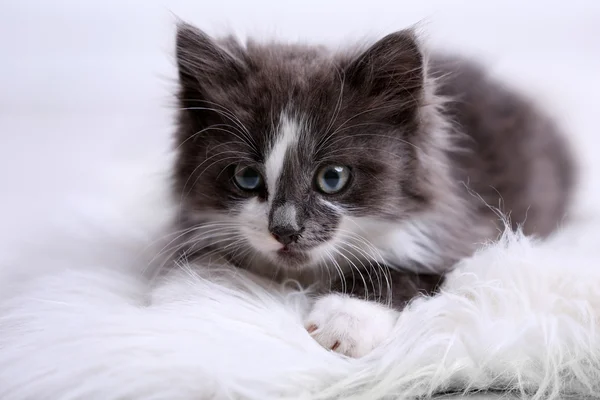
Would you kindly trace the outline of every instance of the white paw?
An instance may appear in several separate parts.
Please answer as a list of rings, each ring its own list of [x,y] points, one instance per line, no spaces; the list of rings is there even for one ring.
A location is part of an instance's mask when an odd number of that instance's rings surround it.
[[[378,303],[366,301],[339,294],[329,294],[317,300],[305,321],[305,327],[312,337],[323,347],[351,357],[362,357],[379,345],[390,336],[398,317],[397,312]]]

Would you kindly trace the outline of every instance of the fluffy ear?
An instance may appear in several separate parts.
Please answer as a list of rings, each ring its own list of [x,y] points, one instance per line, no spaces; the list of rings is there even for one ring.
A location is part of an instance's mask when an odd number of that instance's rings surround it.
[[[382,97],[388,100],[397,100],[406,105],[418,106],[424,84],[424,63],[423,56],[420,50],[415,33],[411,30],[403,30],[387,35],[350,62],[346,70],[346,76],[349,83],[359,89],[367,96]]]
[[[210,89],[238,82],[243,78],[245,67],[243,61],[237,58],[216,43],[204,32],[187,23],[180,23],[177,28],[176,45],[176,56],[180,83],[184,95],[196,96],[200,95],[204,97]]]

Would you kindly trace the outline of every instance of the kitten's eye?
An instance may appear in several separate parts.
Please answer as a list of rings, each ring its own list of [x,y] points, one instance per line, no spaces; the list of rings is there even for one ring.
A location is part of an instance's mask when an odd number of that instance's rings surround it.
[[[316,178],[317,187],[325,194],[333,194],[341,191],[348,183],[350,176],[350,172],[348,168],[343,166],[326,166],[318,171]]]
[[[234,176],[234,180],[237,186],[241,189],[247,191],[254,191],[260,188],[262,185],[263,180],[261,175],[256,169],[249,166],[243,165],[239,165],[235,167]]]

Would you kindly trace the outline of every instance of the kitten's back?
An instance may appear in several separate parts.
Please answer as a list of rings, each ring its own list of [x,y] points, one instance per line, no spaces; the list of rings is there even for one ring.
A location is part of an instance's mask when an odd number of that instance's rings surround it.
[[[459,150],[452,155],[456,178],[465,185],[464,193],[480,214],[491,221],[498,222],[498,217],[489,206],[498,208],[510,216],[513,228],[522,223],[525,233],[546,236],[556,229],[565,215],[574,184],[574,164],[568,144],[553,121],[539,110],[527,99],[489,77],[479,66],[463,59],[445,56],[437,56],[432,59],[430,64],[433,75],[438,77],[438,93],[449,98],[445,111],[460,133],[457,138]]]

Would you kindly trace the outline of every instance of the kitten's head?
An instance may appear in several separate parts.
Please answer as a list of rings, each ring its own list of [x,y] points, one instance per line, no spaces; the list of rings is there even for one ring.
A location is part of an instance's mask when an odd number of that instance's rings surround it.
[[[423,56],[412,32],[402,31],[388,35],[370,47],[343,53],[332,53],[323,48],[297,45],[247,43],[244,47],[232,38],[216,41],[194,27],[185,24],[179,26],[177,37],[177,56],[180,84],[179,128],[176,135],[177,159],[175,178],[177,199],[181,201],[183,220],[191,230],[190,240],[213,250],[217,247],[239,265],[273,267],[285,272],[313,267],[322,262],[329,265],[357,263],[359,259],[375,258],[376,251],[369,236],[379,228],[408,219],[431,205],[436,190],[436,172],[423,159],[432,156],[422,148],[434,143],[430,118],[424,111],[430,104]]]

